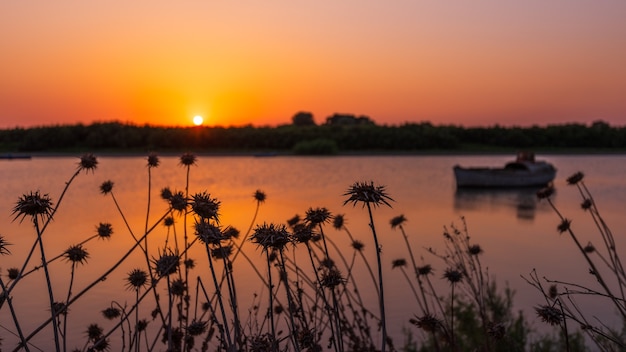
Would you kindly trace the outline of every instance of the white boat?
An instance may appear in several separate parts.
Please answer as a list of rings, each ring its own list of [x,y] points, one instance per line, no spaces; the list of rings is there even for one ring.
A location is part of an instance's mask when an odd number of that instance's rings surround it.
[[[516,160],[505,164],[505,166],[500,168],[482,167],[462,167],[458,165],[454,166],[454,171],[457,187],[516,187],[543,186],[553,181],[556,175],[556,168],[551,164],[545,161],[535,161],[534,153],[524,152],[518,154]]]

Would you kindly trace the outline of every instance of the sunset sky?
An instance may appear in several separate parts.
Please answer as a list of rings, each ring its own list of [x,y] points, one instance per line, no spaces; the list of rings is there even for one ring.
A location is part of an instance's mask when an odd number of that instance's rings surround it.
[[[0,7],[0,128],[109,121],[171,125],[191,125],[194,115],[204,116],[206,125],[275,125],[289,123],[297,111],[310,111],[319,124],[335,112],[370,116],[376,123],[393,125],[423,121],[470,126],[551,124],[603,120],[617,126],[626,126],[626,0],[435,1],[431,0],[251,1],[65,1],[1,1]]]

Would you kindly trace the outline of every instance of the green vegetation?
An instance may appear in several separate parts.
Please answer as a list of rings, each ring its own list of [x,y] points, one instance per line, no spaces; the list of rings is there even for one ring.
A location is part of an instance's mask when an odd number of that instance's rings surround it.
[[[429,123],[409,123],[398,126],[375,125],[368,117],[351,117],[347,115],[333,115],[323,125],[315,125],[310,114],[297,113],[292,124],[275,127],[179,127],[141,126],[116,122],[11,129],[0,130],[0,152],[75,152],[79,151],[142,152],[152,151],[167,152],[180,152],[192,149],[199,153],[245,153],[267,151],[288,154],[296,152],[295,147],[302,143],[323,140],[334,141],[339,153],[365,152],[374,153],[397,153],[435,151],[512,151],[522,149],[550,151],[565,151],[596,150],[605,152],[626,150],[626,127],[614,127],[600,121],[587,125],[574,123],[570,124],[526,127],[463,127],[451,125],[436,126]]]

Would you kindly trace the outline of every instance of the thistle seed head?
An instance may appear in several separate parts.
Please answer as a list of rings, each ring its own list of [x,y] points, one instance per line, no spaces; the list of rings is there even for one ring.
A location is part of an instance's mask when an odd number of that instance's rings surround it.
[[[207,328],[207,322],[194,320],[186,328],[189,335],[194,336],[198,336],[206,332]]]
[[[544,199],[549,198],[554,194],[555,190],[553,186],[554,185],[550,185],[544,188],[543,188],[536,193],[538,199]]]
[[[178,191],[173,194],[172,195],[169,199],[170,205],[174,210],[181,212],[185,211],[188,205],[187,200],[184,195],[182,191]]]
[[[203,243],[207,244],[218,245],[224,238],[222,234],[221,229],[217,226],[211,223],[208,219],[202,218],[196,220],[195,225],[195,234]]]
[[[10,243],[9,244],[1,234],[0,236],[0,255],[6,255],[10,254],[10,252],[7,247],[11,244]]]
[[[265,202],[266,198],[266,194],[262,191],[257,189],[253,195],[254,199],[260,204]]]
[[[335,269],[330,269],[325,271],[322,275],[320,282],[321,286],[324,287],[330,288],[332,289],[340,285],[345,282],[339,270]]]
[[[402,226],[407,220],[404,215],[400,215],[395,217],[390,220],[390,224],[392,228],[393,229],[394,229],[399,226]]]
[[[236,239],[239,238],[240,232],[239,230],[231,226],[228,226],[227,228],[222,231],[222,234],[225,239],[229,239],[234,238]]]
[[[373,182],[368,183],[366,182],[356,182],[351,186],[350,186],[344,196],[349,196],[349,198],[344,201],[344,205],[350,203],[354,206],[358,203],[363,203],[363,206],[371,204],[374,208],[383,204],[392,207],[388,202],[394,200],[388,196],[385,190],[385,186],[375,186]]]
[[[227,246],[222,246],[215,248],[212,249],[211,252],[212,257],[217,260],[218,259],[220,260],[228,258],[233,252],[233,247],[229,245],[225,245]]]
[[[417,271],[418,275],[423,276],[431,274],[433,270],[432,271],[432,266],[429,264],[427,264],[423,266],[417,268]]]
[[[170,293],[174,296],[182,297],[184,294],[187,288],[185,282],[181,279],[179,278],[172,281],[169,290]]]
[[[443,278],[447,279],[451,284],[455,284],[461,281],[463,277],[463,275],[461,271],[454,269],[449,268],[444,271],[444,273]]]
[[[287,225],[292,228],[298,224],[299,224],[301,220],[299,215],[297,214],[291,218],[287,220]]]
[[[197,156],[191,153],[184,153],[184,154],[180,156],[180,165],[188,167],[196,164]]]
[[[191,206],[193,211],[202,218],[212,219],[219,223],[219,217],[218,210],[219,212],[220,202],[215,198],[211,198],[210,194],[206,192],[198,193],[192,196]]]
[[[157,153],[150,153],[147,158],[147,166],[150,168],[154,168],[158,167],[160,162],[159,157],[155,154]]]
[[[470,245],[468,249],[468,253],[471,255],[478,255],[482,253],[483,253],[483,251],[481,247],[477,244],[473,245]]]
[[[558,291],[557,286],[553,284],[549,288],[548,294],[549,298],[554,299],[556,299],[558,295]]]
[[[171,252],[167,253],[163,252],[159,258],[153,258],[154,269],[156,273],[159,277],[169,276],[177,271],[179,263],[179,256]]]
[[[109,239],[111,236],[113,232],[112,225],[109,223],[99,223],[99,224],[96,228],[97,236],[100,238],[105,239]]]
[[[305,224],[299,223],[293,227],[293,238],[296,243],[307,243],[311,240],[313,236],[313,232],[311,228]]]
[[[74,264],[85,264],[89,255],[88,253],[79,243],[78,245],[73,245],[68,248],[64,253],[64,258],[68,261]]]
[[[392,269],[398,267],[405,267],[407,264],[406,260],[402,258],[398,259],[393,260],[392,265]]]
[[[310,207],[306,212],[304,221],[311,226],[315,226],[321,224],[326,223],[331,220],[331,215],[327,208],[322,207],[322,208],[319,207],[314,209]]]
[[[591,199],[585,198],[581,204],[581,208],[585,210],[587,210],[591,208],[593,204]]]
[[[364,245],[361,241],[357,240],[354,240],[351,244],[352,247],[357,251],[362,251],[364,247]]]
[[[102,337],[103,333],[103,329],[97,324],[90,324],[87,329],[86,333],[89,340],[94,342],[99,340]]]
[[[577,172],[567,178],[567,180],[566,180],[569,185],[575,185],[582,181],[584,177],[584,174],[581,172]]]
[[[343,228],[345,223],[345,218],[343,214],[338,214],[334,216],[333,221],[333,227],[337,230],[339,230]]]
[[[441,321],[431,314],[426,314],[423,316],[414,318],[409,320],[410,323],[427,332],[435,332],[439,330],[441,326]]]
[[[583,248],[585,253],[591,253],[595,252],[595,247],[591,242],[587,242],[589,243]]]
[[[164,226],[169,227],[173,226],[174,224],[174,218],[171,216],[167,216],[163,221]]]
[[[270,224],[263,223],[265,224],[257,226],[250,238],[250,240],[260,246],[265,250],[270,249],[282,250],[287,244],[291,242],[291,237],[284,225],[270,223]]]
[[[103,195],[107,195],[108,194],[112,191],[114,184],[112,181],[108,180],[102,183],[100,187],[100,191]]]
[[[194,268],[196,264],[195,265],[195,260],[191,258],[185,259],[183,263],[185,267],[189,269],[193,269]]]
[[[126,285],[128,289],[137,290],[146,285],[148,277],[148,273],[141,269],[134,269],[128,273],[126,280]]]
[[[20,223],[25,217],[30,216],[34,222],[39,218],[43,221],[51,217],[53,211],[52,206],[53,204],[50,197],[46,194],[42,195],[38,191],[22,195],[18,200],[16,205],[11,212],[15,215],[13,221],[21,217]]]
[[[102,311],[103,316],[107,319],[110,320],[112,320],[119,317],[121,314],[121,313],[120,309],[113,307],[108,307]]]
[[[166,187],[161,190],[161,198],[164,200],[169,201],[173,195],[173,194],[170,188]]]
[[[143,331],[147,328],[148,324],[148,322],[146,319],[142,319],[138,321],[136,325],[136,330],[139,332]]]
[[[570,229],[571,221],[567,219],[563,219],[559,225],[557,226],[557,230],[561,233],[568,231]]]
[[[551,325],[554,326],[560,325],[563,320],[563,315],[561,311],[551,306],[545,305],[541,305],[543,306],[535,307],[536,314],[540,317],[542,321]]]
[[[14,267],[7,269],[7,273],[8,277],[10,280],[14,280],[18,278],[19,273],[19,269]]]
[[[96,157],[92,154],[90,153],[86,153],[81,156],[78,165],[79,172],[84,170],[87,173],[91,171],[93,173],[97,167],[98,162]]]

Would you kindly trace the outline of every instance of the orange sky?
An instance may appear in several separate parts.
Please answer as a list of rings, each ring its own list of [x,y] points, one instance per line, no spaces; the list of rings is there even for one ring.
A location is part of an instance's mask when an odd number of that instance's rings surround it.
[[[603,120],[617,126],[626,124],[626,0],[581,1],[577,0],[481,1],[459,1],[401,0],[388,2],[367,0],[288,2],[251,0],[244,2],[212,1],[33,1],[4,1],[0,3],[0,128],[113,120],[164,125],[189,125],[194,115],[203,115],[208,125],[274,125],[288,123],[297,111],[311,111],[319,124],[335,112],[367,115],[380,124],[429,121],[435,124],[490,125],[526,125]]]

